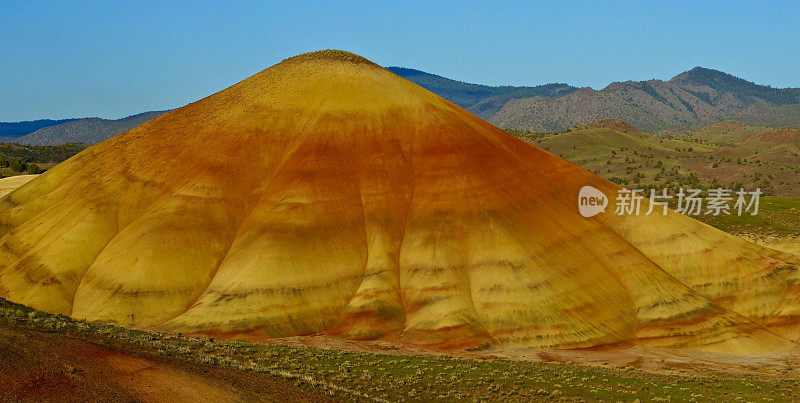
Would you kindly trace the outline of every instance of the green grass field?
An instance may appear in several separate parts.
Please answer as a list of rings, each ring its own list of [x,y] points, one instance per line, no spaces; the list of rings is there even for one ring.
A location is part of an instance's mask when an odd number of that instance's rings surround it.
[[[747,190],[762,189],[765,195],[791,197],[800,197],[800,144],[795,144],[795,137],[783,133],[785,138],[775,135],[765,139],[749,137],[762,134],[768,129],[727,122],[680,136],[654,136],[640,131],[624,122],[612,120],[578,127],[564,133],[537,133],[514,130],[508,130],[511,134],[561,157],[611,181],[632,188],[676,189],[682,185],[706,189],[714,187],[738,188],[742,186]]]
[[[800,235],[800,198],[778,197],[763,197],[760,201],[759,211],[757,215],[744,214],[740,216],[735,214],[714,216],[709,214],[696,217],[697,219],[731,234],[748,233],[777,236]]]

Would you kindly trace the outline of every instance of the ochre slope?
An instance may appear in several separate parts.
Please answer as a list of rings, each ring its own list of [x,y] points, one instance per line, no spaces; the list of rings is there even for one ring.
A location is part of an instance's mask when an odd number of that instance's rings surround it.
[[[584,185],[593,185],[611,195],[619,188],[559,158],[516,139],[437,96],[354,54],[325,50],[291,58],[214,95],[174,111],[88,149],[0,199],[0,296],[46,311],[129,326],[252,338],[327,333],[355,339],[389,337],[441,348],[464,348],[482,345],[561,348],[640,344],[756,354],[793,348],[798,338],[800,295],[797,257],[750,244],[677,214],[621,217],[608,212],[587,220],[577,213],[577,192]]]
[[[17,188],[23,185],[31,180],[37,176],[35,175],[19,175],[2,178],[0,178],[0,197],[4,196],[8,194]]]

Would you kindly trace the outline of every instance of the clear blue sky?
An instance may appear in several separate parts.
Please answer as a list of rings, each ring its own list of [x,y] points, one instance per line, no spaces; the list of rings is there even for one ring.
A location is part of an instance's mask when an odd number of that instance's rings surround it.
[[[331,47],[354,51],[380,64],[410,67],[469,82],[492,84],[534,85],[555,82],[599,88],[617,80],[667,79],[696,65],[722,70],[758,83],[782,87],[800,87],[800,5],[796,2],[733,2],[717,4],[703,1],[625,2],[452,2],[381,2],[377,7],[370,2],[204,2],[116,2],[0,1],[0,121],[93,116],[116,118],[148,110],[175,108],[222,89],[294,54]]]

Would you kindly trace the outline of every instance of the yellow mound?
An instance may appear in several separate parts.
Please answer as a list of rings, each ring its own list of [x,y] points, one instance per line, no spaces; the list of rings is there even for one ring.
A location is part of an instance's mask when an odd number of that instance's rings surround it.
[[[8,194],[17,188],[23,185],[31,180],[38,175],[18,175],[0,179],[0,197],[4,196]]]
[[[559,158],[516,139],[445,100],[360,57],[338,50],[292,57],[233,86],[88,149],[0,199],[0,296],[46,311],[129,326],[253,338],[325,333],[351,338],[401,337],[413,343],[445,348],[463,348],[481,345],[536,347],[587,347],[621,343],[753,353],[789,348],[800,336],[800,278],[795,257],[741,240],[680,215],[625,217],[604,213],[588,220],[577,213],[577,190],[588,184],[614,195],[618,187]]]

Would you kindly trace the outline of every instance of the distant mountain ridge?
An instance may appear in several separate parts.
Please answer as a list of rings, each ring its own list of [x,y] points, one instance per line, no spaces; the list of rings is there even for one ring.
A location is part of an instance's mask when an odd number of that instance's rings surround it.
[[[578,88],[562,83],[547,84],[538,86],[492,86],[477,84],[465,83],[422,71],[403,67],[386,67],[390,71],[427,89],[482,118],[487,119],[497,113],[509,100],[532,97],[551,98],[569,93]]]
[[[751,103],[762,100],[778,106],[786,104],[797,104],[800,100],[800,88],[791,88],[781,89],[763,85],[759,85],[723,72],[706,68],[696,67],[691,70],[680,74],[672,78],[669,82],[689,88],[696,88],[697,90],[691,92],[709,101],[717,93],[728,93],[732,95],[738,100],[744,103]]]
[[[667,81],[657,80],[615,82],[600,90],[584,88],[556,98],[546,99],[533,97],[509,100],[500,111],[487,119],[492,123],[501,127],[537,131],[560,131],[578,125],[606,119],[622,119],[644,130],[659,133],[681,132],[731,119],[738,120],[748,124],[781,127],[800,121],[800,88],[780,89],[753,83],[720,71],[700,67],[696,67]]]
[[[657,80],[615,82],[600,90],[589,88],[578,88],[567,84],[557,83],[534,86],[492,86],[462,82],[411,68],[386,67],[392,72],[445,98],[498,127],[539,132],[558,132],[577,126],[610,119],[621,119],[647,132],[663,134],[683,133],[728,120],[735,120],[753,126],[764,126],[776,128],[800,127],[800,88],[776,88],[751,82],[717,70],[697,67],[679,74],[667,81]],[[0,140],[35,145],[55,145],[73,142],[96,143],[133,128],[167,111],[153,111],[114,120],[95,118],[38,121],[9,123],[0,122]]]
[[[41,119],[41,120],[14,122],[0,122],[0,139],[7,140],[16,138],[36,131],[42,128],[72,121],[78,119],[62,119],[58,120],[46,119]]]
[[[95,118],[78,119],[55,125],[44,127],[32,133],[16,138],[14,142],[33,145],[57,145],[69,143],[83,143],[92,144],[97,143],[129,130],[163,114],[168,111],[150,111],[114,120]]]

